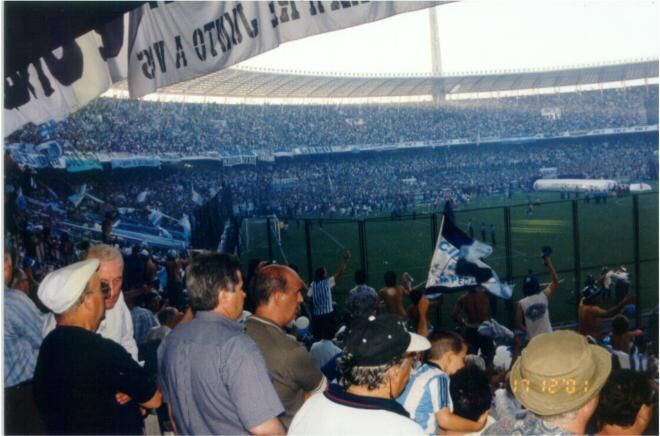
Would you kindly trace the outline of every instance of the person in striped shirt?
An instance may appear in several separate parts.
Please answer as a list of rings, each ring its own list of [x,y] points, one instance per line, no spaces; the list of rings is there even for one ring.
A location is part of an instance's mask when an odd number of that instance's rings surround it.
[[[438,434],[440,429],[447,431],[472,432],[481,430],[485,425],[488,414],[487,410],[476,422],[453,414],[453,406],[449,386],[450,381],[449,377],[464,367],[464,359],[467,353],[467,346],[462,337],[455,333],[438,329],[428,337],[432,347],[426,354],[425,363],[413,372],[404,391],[396,400],[409,412],[411,417],[429,434]]]
[[[311,296],[313,305],[313,311],[312,324],[315,342],[321,340],[323,336],[323,332],[327,330],[331,332],[332,337],[336,330],[336,321],[332,298],[332,289],[344,273],[347,267],[351,257],[350,251],[346,251],[343,255],[343,260],[337,271],[334,275],[329,276],[327,270],[323,267],[318,268],[315,272],[314,279],[309,288],[308,297]]]

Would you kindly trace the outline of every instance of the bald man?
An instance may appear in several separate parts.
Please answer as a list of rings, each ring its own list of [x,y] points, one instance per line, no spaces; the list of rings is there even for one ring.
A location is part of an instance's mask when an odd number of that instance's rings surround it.
[[[306,289],[305,284],[295,271],[288,267],[280,265],[269,265],[257,271],[252,296],[256,306],[255,315],[251,316],[246,323],[246,332],[256,343],[265,359],[274,387],[287,412],[279,418],[287,429],[295,414],[310,395],[324,390],[328,383],[304,345],[291,336],[287,335],[283,328],[295,319],[298,307],[303,300],[303,294]]]

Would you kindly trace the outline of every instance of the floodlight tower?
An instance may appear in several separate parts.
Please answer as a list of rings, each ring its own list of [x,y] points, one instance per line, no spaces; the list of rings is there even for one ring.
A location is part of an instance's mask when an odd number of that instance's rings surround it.
[[[442,76],[442,58],[439,37],[438,20],[437,13],[438,7],[431,7],[429,10],[430,41],[431,59],[432,91],[433,102],[435,106],[441,106],[445,99],[445,93],[438,78]]]

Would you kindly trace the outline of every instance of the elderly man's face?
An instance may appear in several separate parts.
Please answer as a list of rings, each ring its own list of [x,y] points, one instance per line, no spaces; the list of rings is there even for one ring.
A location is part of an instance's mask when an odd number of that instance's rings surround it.
[[[302,280],[294,271],[290,270],[285,272],[286,280],[286,289],[278,295],[279,299],[279,306],[286,324],[288,324],[296,318],[297,311],[299,304],[303,302],[303,298],[302,293],[306,287]]]
[[[96,331],[105,315],[105,303],[107,300],[101,290],[101,282],[98,271],[90,278],[89,285],[93,292],[87,297],[86,301],[90,316],[94,322],[95,329]]]
[[[123,264],[118,260],[112,260],[108,261],[101,261],[98,272],[100,281],[110,287],[110,295],[105,300],[105,310],[109,310],[113,308],[117,302],[121,293],[123,269]]]

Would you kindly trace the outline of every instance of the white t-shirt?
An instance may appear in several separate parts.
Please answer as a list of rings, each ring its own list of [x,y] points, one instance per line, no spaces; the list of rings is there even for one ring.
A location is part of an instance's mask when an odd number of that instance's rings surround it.
[[[552,328],[549,317],[548,299],[544,291],[538,293],[524,298],[519,301],[522,309],[525,321],[525,325],[527,329],[528,337],[530,340],[539,334],[552,332]]]
[[[132,357],[138,363],[138,349],[133,334],[133,323],[131,314],[124,300],[123,293],[120,293],[118,300],[113,308],[105,311],[105,317],[101,322],[97,331],[104,338],[109,339],[121,345]],[[56,321],[53,314],[49,313],[46,318],[43,325],[43,331],[44,337],[56,327]]]
[[[422,428],[414,421],[394,412],[382,409],[369,409],[344,405],[328,399],[322,392],[314,395],[307,400],[296,414],[288,431],[288,435],[359,435],[369,434],[386,435],[424,435]]]

